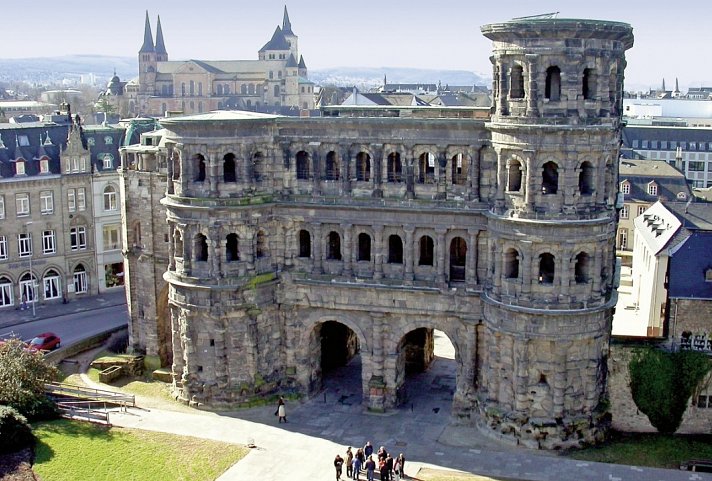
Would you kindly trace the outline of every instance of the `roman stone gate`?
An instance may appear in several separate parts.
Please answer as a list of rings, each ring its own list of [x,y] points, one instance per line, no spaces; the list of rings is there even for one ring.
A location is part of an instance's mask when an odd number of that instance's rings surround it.
[[[288,392],[310,397],[320,391],[324,372],[360,354],[363,406],[372,410],[396,409],[403,400],[405,373],[410,369],[425,369],[432,360],[433,329],[443,330],[454,344],[458,369],[452,412],[454,421],[471,424],[494,436],[505,436],[530,447],[555,448],[595,441],[605,428],[606,363],[615,293],[614,285],[617,173],[625,50],[633,45],[632,29],[624,23],[585,20],[530,18],[483,26],[482,33],[493,41],[493,108],[489,109],[329,107],[322,117],[294,118],[229,111],[166,119],[166,193],[160,204],[167,216],[168,265],[162,279],[168,284],[175,392],[188,403],[235,405]]]

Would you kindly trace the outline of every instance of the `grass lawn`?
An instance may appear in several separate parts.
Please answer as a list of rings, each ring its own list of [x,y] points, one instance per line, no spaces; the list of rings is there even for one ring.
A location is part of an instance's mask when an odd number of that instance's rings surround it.
[[[692,459],[712,459],[712,436],[706,435],[693,436],[650,434],[614,433],[612,439],[606,443],[599,446],[576,451],[569,452],[568,456],[575,459],[620,464],[678,469],[681,462]]]
[[[37,423],[33,428],[38,440],[34,470],[45,481],[74,481],[79,480],[108,481],[120,480],[127,481],[192,481],[213,480],[248,453],[249,449],[245,447],[221,442],[148,431],[120,428],[109,428],[88,423],[65,420]]]

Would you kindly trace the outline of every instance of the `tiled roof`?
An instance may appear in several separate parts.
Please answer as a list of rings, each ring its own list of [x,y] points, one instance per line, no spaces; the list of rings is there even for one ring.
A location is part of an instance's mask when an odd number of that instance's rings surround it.
[[[269,42],[268,42],[258,51],[261,52],[271,50],[289,50],[290,46],[283,33],[280,27],[277,26],[273,35]]]
[[[690,188],[683,174],[673,166],[664,161],[621,159],[619,163],[619,179],[620,183],[627,181],[630,185],[630,193],[625,195],[625,200],[636,200],[648,202],[654,202],[660,199],[668,201],[687,200],[691,195]],[[657,195],[650,195],[647,188],[652,181],[657,185]],[[679,193],[684,193],[684,200],[679,197]]]

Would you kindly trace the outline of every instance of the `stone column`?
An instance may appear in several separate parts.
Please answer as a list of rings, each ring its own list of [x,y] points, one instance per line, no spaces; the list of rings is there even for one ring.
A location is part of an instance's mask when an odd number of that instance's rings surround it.
[[[564,408],[565,392],[567,388],[567,354],[569,342],[554,342],[555,354],[555,370],[553,384],[553,417],[564,417]]]
[[[437,155],[437,163],[436,176],[437,174],[436,183],[436,194],[435,198],[439,200],[443,200],[447,198],[447,156],[445,150],[444,152],[445,147],[440,147],[440,150]]]
[[[538,55],[528,54],[525,56],[527,65],[528,79],[527,106],[526,115],[530,117],[539,117],[538,104],[538,84],[537,80],[538,70]]]
[[[497,157],[497,180],[495,202],[496,212],[499,214],[503,214],[505,207],[505,188],[507,184],[507,162],[503,155],[502,150],[495,148],[495,153]]]
[[[187,195],[189,183],[192,181],[193,175],[193,166],[191,163],[192,149],[185,148],[180,150],[180,161],[179,161],[181,168],[180,176],[181,194],[183,196]]]
[[[220,161],[218,152],[220,151],[216,149],[207,149],[205,154],[209,157],[206,160],[207,175],[209,184],[209,192],[211,196],[217,196],[218,190]]]
[[[352,261],[354,249],[352,245],[352,235],[353,225],[348,223],[342,223],[341,226],[343,232],[344,238],[344,243],[343,250],[344,248],[343,263],[343,275],[347,277],[351,277],[353,272],[352,267]]]
[[[321,223],[314,223],[313,226],[314,233],[313,252],[313,264],[312,273],[318,275],[323,273],[323,266],[322,262],[323,250],[323,246],[324,240],[322,234],[322,227]]]
[[[477,274],[478,248],[478,242],[479,230],[468,230],[469,238],[468,243],[469,247],[466,262],[466,287],[472,287],[478,283]]]
[[[405,159],[402,159],[402,166],[405,172],[406,188],[405,199],[415,199],[415,175],[414,168],[413,149],[409,147],[405,149]]]
[[[368,382],[368,394],[365,398],[368,409],[378,412],[382,412],[385,408],[385,398],[386,386],[384,374],[385,353],[384,342],[384,338],[386,328],[384,315],[380,313],[372,313],[373,339],[372,343],[373,347],[370,364],[371,368],[371,376]]]
[[[529,213],[533,213],[535,206],[534,207],[535,199],[535,195],[537,191],[536,180],[536,174],[538,169],[536,169],[536,156],[534,150],[524,150],[523,152],[526,157],[525,186],[525,200],[526,208]]]
[[[404,280],[405,285],[412,285],[414,278],[414,259],[417,248],[414,242],[414,227],[410,225],[405,225],[404,230],[406,235],[405,248],[405,254],[404,258],[405,264],[405,276]]]
[[[170,234],[170,241],[168,247],[168,271],[175,271],[175,237],[176,227],[174,223],[168,222],[168,227]]]
[[[446,280],[446,274],[447,268],[446,264],[445,243],[446,243],[445,236],[447,232],[446,228],[439,227],[435,229],[436,235],[437,264],[436,281],[441,287],[444,287]]]
[[[560,286],[559,295],[563,295],[567,296],[570,295],[571,274],[572,270],[571,251],[570,245],[565,245],[560,254],[561,262],[555,263],[555,285],[557,276],[560,280],[559,284]]]
[[[528,299],[531,293],[533,279],[535,279],[532,266],[534,259],[532,259],[533,251],[532,253],[533,247],[531,242],[522,242],[520,244],[522,252],[520,262],[521,290],[523,299]]]
[[[508,110],[507,105],[509,85],[507,73],[509,66],[505,63],[500,63],[499,68],[499,84],[500,88],[498,100],[498,106],[497,110],[499,115],[508,115]]]
[[[496,247],[501,244],[501,240],[494,238],[496,239],[491,239],[491,251],[494,257],[493,260],[494,264],[493,285],[493,291],[497,296],[501,296],[502,279],[502,275],[503,253],[498,251],[502,251]]]
[[[591,281],[591,291],[595,293],[599,292],[601,288],[601,284],[602,280],[601,275],[602,264],[604,256],[605,256],[604,249],[596,248],[592,254],[593,256],[593,264],[592,271],[589,271],[589,277]]]
[[[320,189],[321,185],[321,170],[320,153],[318,148],[314,148],[310,153],[310,155],[312,162],[312,197],[318,197],[321,193]]]
[[[519,357],[515,361],[516,365],[515,370],[514,388],[515,392],[514,409],[518,411],[526,411],[530,408],[528,397],[528,389],[529,381],[528,370],[529,364],[528,347],[529,341],[525,339],[515,341],[515,350],[519,353]]]
[[[221,240],[220,235],[221,229],[216,226],[208,228],[208,236],[207,243],[209,251],[210,269],[211,278],[222,277],[221,266],[221,250],[223,253],[225,249],[221,249]]]
[[[372,176],[373,192],[372,196],[376,198],[383,198],[383,162],[384,148],[383,144],[372,144],[372,151],[374,155],[372,162]]]
[[[482,159],[482,153],[486,146],[482,146],[478,148],[474,147],[469,148],[471,152],[476,152],[476,155],[471,155],[470,158],[472,159],[470,167],[470,188],[468,200],[472,200],[478,202],[480,201],[480,167]]]
[[[192,271],[192,260],[191,256],[192,250],[190,246],[192,242],[192,227],[183,226],[181,230],[182,239],[183,243],[183,257],[184,275],[191,275]]]
[[[174,148],[172,144],[167,144],[167,175],[166,190],[166,194],[173,194],[174,190],[173,182],[174,170]]]
[[[373,276],[374,280],[382,279],[383,275],[383,262],[384,252],[383,239],[383,235],[384,225],[373,225],[374,237],[374,247],[373,251],[374,255],[374,272]]]

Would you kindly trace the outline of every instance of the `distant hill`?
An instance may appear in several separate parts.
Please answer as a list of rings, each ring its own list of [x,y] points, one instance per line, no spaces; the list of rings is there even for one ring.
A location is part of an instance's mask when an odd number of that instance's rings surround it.
[[[137,76],[138,69],[137,58],[90,55],[68,55],[54,58],[44,58],[0,59],[0,82],[22,81],[35,84],[54,84],[66,79],[77,79],[81,75],[92,73],[99,79],[99,84],[103,85],[113,76],[114,70],[124,82]],[[369,88],[382,85],[385,74],[389,83],[441,83],[445,85],[479,85],[488,86],[492,83],[489,78],[465,70],[443,70],[412,68],[369,67],[338,67],[334,68],[309,70],[309,78],[319,85],[354,86],[362,88]]]
[[[93,74],[103,83],[111,78],[115,69],[121,80],[128,80],[136,76],[138,71],[137,58],[89,55],[69,55],[58,57],[46,57],[14,59],[0,59],[0,82],[22,81],[35,84],[52,84],[60,82],[64,79],[78,79],[79,75]]]
[[[338,67],[334,68],[309,70],[309,79],[320,85],[332,85],[344,87],[349,86],[356,86],[362,88],[376,87],[383,84],[384,75],[387,76],[388,83],[429,83],[436,84],[440,82],[444,85],[471,85],[490,86],[492,80],[473,72],[461,70],[443,70],[414,68],[368,67]]]

